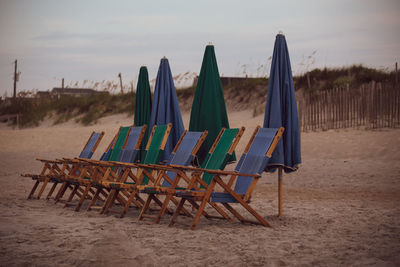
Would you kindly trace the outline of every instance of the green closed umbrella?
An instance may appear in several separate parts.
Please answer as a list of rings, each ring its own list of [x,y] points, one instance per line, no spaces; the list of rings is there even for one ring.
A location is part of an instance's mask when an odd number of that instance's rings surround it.
[[[145,124],[147,125],[147,129],[142,141],[141,146],[140,153],[138,156],[139,160],[141,160],[142,153],[147,143],[149,133],[151,129],[149,129],[149,125],[152,107],[152,98],[151,94],[149,81],[147,68],[143,65],[140,69],[139,76],[136,89],[136,99],[135,106],[134,125],[137,126],[141,126]]]
[[[205,51],[201,68],[196,87],[195,95],[193,101],[191,112],[189,128],[190,131],[201,131],[208,130],[208,135],[197,155],[201,165],[214,141],[222,128],[229,128],[228,118],[218,68],[213,45],[207,45]],[[235,161],[236,158],[234,153],[228,161]]]

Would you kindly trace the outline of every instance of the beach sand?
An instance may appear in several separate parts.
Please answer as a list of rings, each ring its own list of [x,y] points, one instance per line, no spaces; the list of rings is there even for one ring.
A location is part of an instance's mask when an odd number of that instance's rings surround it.
[[[14,130],[4,125],[0,126],[0,266],[67,266],[71,265],[90,266],[189,266],[289,266],[293,265],[320,266],[400,266],[400,129],[362,130],[352,129],[346,130],[302,133],[302,165],[296,173],[284,174],[284,213],[282,218],[277,218],[277,174],[263,174],[253,194],[251,206],[267,219],[273,228],[201,218],[195,232],[188,229],[191,222],[190,218],[180,217],[174,227],[168,227],[169,216],[165,216],[160,224],[150,224],[148,220],[137,222],[138,210],[131,208],[124,219],[117,218],[115,214],[104,216],[95,211],[86,212],[85,207],[79,212],[75,212],[72,207],[63,208],[64,204],[43,200],[26,200],[33,183],[32,179],[20,177],[20,173],[39,173],[42,164],[34,158],[75,157],[92,131],[105,131],[105,136],[93,158],[98,158],[120,125],[130,125],[134,119],[125,115],[116,115],[101,119],[97,125],[85,127],[71,122],[55,126],[45,123],[41,127],[18,130]],[[240,155],[256,125],[262,124],[263,116],[252,117],[252,110],[229,113],[231,127],[246,126],[246,131],[238,146],[236,154]],[[189,114],[185,113],[183,118],[187,128]],[[241,209],[246,216],[252,217]]]

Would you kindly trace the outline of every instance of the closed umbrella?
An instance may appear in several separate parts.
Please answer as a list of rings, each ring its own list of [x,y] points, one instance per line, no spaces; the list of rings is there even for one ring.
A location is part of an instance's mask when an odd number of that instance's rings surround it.
[[[191,112],[189,128],[190,131],[201,131],[208,130],[208,135],[197,155],[200,163],[202,163],[206,156],[214,141],[223,127],[229,128],[229,124],[219,73],[213,45],[207,45],[205,51],[201,68],[196,87],[195,95],[193,101]],[[234,153],[228,161],[232,161],[236,160]]]
[[[301,162],[300,137],[299,125],[296,100],[294,89],[290,60],[286,41],[284,34],[278,34],[276,37],[271,65],[265,114],[263,127],[268,128],[278,128],[283,126],[285,129],[284,133],[271,158],[266,170],[275,170],[278,166],[279,192],[279,215],[282,215],[282,168],[286,172],[292,172],[297,170],[298,166]]]
[[[152,98],[151,94],[149,81],[147,67],[143,66],[140,68],[136,91],[135,111],[134,118],[134,126],[141,126],[145,124],[149,126],[150,118],[152,107]],[[141,146],[140,153],[138,156],[141,160],[141,155],[147,143],[149,131],[148,127],[142,141]]]
[[[168,59],[164,57],[161,60],[156,80],[153,99],[153,104],[149,126],[151,130],[154,125],[162,125],[172,123],[172,128],[162,156],[162,161],[166,161],[176,145],[184,130],[184,127],[179,106],[176,92],[169,64]]]

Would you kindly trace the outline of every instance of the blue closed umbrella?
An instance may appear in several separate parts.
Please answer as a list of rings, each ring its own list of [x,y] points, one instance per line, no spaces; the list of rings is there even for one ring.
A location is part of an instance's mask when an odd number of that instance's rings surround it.
[[[151,130],[154,125],[164,125],[172,122],[172,129],[170,134],[161,160],[166,161],[173,150],[184,130],[184,127],[178,102],[175,88],[168,60],[164,57],[161,61],[159,67],[155,85],[152,108],[149,126]]]
[[[271,65],[268,88],[267,100],[263,127],[268,128],[278,128],[283,126],[285,130],[281,139],[272,155],[266,170],[274,170],[279,167],[279,193],[280,215],[281,213],[281,181],[282,167],[286,173],[297,170],[298,166],[301,162],[300,139],[300,134],[298,117],[296,99],[294,89],[292,73],[289,55],[286,41],[284,34],[278,34],[276,37]]]

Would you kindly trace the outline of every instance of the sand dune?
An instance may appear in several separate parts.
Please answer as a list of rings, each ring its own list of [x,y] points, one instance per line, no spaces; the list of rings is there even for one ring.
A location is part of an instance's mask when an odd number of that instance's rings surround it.
[[[119,219],[113,215],[103,216],[94,211],[74,212],[72,208],[63,208],[63,205],[43,200],[25,200],[34,182],[29,179],[19,177],[21,173],[39,172],[41,164],[33,159],[37,157],[50,158],[76,155],[92,130],[103,130],[106,134],[94,158],[98,157],[120,125],[130,125],[133,119],[122,114],[101,119],[98,125],[84,127],[71,123],[51,127],[47,124],[37,128],[14,130],[4,126],[0,126],[0,266],[38,265],[43,266],[66,265],[97,266],[149,266],[164,265],[185,266],[189,265],[266,266],[304,265],[325,266],[400,266],[400,146],[400,130],[378,130],[374,131],[350,130],[302,133],[302,151],[303,163],[298,172],[284,175],[284,217],[277,218],[277,174],[264,174],[253,195],[251,205],[272,224],[272,228],[213,220],[201,219],[195,232],[188,230],[191,220],[181,217],[174,227],[168,227],[169,216],[165,216],[159,225],[150,224],[146,221],[137,222],[138,210],[132,208],[124,219]],[[262,123],[263,116],[253,118],[251,111],[229,113],[231,127],[246,126],[246,131],[237,149],[238,155],[243,150],[255,126]],[[189,120],[189,114],[184,114],[183,118],[186,126]]]

